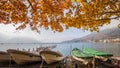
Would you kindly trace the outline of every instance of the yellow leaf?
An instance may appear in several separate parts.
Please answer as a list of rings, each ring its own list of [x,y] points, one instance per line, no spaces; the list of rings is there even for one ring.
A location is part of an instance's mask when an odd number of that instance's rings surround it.
[[[77,0],[72,0],[70,1],[75,2]]]
[[[76,2],[80,3],[81,2],[85,2],[85,0],[72,0],[72,2]]]

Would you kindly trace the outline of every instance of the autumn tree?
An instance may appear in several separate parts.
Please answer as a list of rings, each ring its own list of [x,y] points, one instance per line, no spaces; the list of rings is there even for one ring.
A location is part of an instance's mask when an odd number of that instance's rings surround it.
[[[23,29],[27,27],[25,26],[30,26],[32,30],[36,30],[37,32],[40,28],[51,29],[52,31],[56,31],[60,32],[63,31],[64,28],[68,29],[68,28],[72,27],[76,28],[80,28],[84,30],[97,31],[99,30],[99,27],[101,27],[105,24],[109,24],[112,19],[119,19],[120,15],[120,0],[0,0],[0,23],[8,24],[12,24],[16,25],[16,24],[20,23],[20,26],[17,28],[15,29]],[[118,25],[119,26],[120,28],[120,25]]]

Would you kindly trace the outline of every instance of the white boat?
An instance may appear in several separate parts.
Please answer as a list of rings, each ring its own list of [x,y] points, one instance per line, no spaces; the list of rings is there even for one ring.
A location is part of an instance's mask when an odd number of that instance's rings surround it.
[[[49,50],[43,50],[39,52],[41,53],[40,54],[43,60],[48,64],[49,64],[63,60],[63,57],[61,53]]]
[[[90,62],[86,59],[79,58],[73,55],[72,54],[72,58],[80,62],[81,62],[86,65]]]
[[[12,59],[8,53],[3,51],[0,51],[0,63],[4,63],[4,62],[8,63],[8,62],[12,61]]]
[[[35,62],[37,62],[41,61],[41,56],[40,56],[38,52],[38,54],[25,51],[21,51],[12,49],[8,49],[7,51],[13,59],[17,64],[27,64]]]

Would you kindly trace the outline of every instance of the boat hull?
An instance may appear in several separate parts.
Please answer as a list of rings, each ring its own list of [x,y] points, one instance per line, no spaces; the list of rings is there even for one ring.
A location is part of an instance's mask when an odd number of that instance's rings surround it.
[[[8,51],[12,57],[14,61],[18,64],[23,64],[21,65],[26,64],[27,64],[35,62],[37,62],[41,61],[41,57],[40,56],[36,54],[34,56],[34,54],[22,51],[15,51],[15,52],[12,50],[8,50]]]
[[[89,63],[91,63],[91,59],[92,60],[94,56],[89,54],[87,54],[77,48],[74,48],[72,51],[72,57],[73,59],[78,61],[86,65]]]
[[[46,61],[47,64],[49,64],[60,61],[63,59],[62,55],[56,52],[50,51],[41,51],[40,54],[44,61]]]
[[[90,63],[90,58],[89,60],[87,59],[78,58],[78,57],[72,55],[72,57],[73,59],[78,61],[86,65],[89,63]]]
[[[0,63],[2,63],[6,62],[6,63],[12,60],[12,59],[8,53],[4,52],[0,52]]]

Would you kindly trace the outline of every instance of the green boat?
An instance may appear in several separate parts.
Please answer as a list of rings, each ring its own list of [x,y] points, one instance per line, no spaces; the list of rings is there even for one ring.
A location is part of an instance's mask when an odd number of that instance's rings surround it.
[[[99,51],[89,48],[85,48],[84,47],[83,52],[89,54],[96,56],[101,56],[106,57],[113,56],[113,54],[106,53]]]
[[[72,55],[77,57],[80,58],[89,58],[93,57],[93,55],[85,53],[77,48],[74,48],[72,51]]]
[[[72,51],[72,58],[80,62],[81,62],[86,65],[91,62],[91,59],[95,56],[88,54],[87,54],[77,48],[74,48]]]

